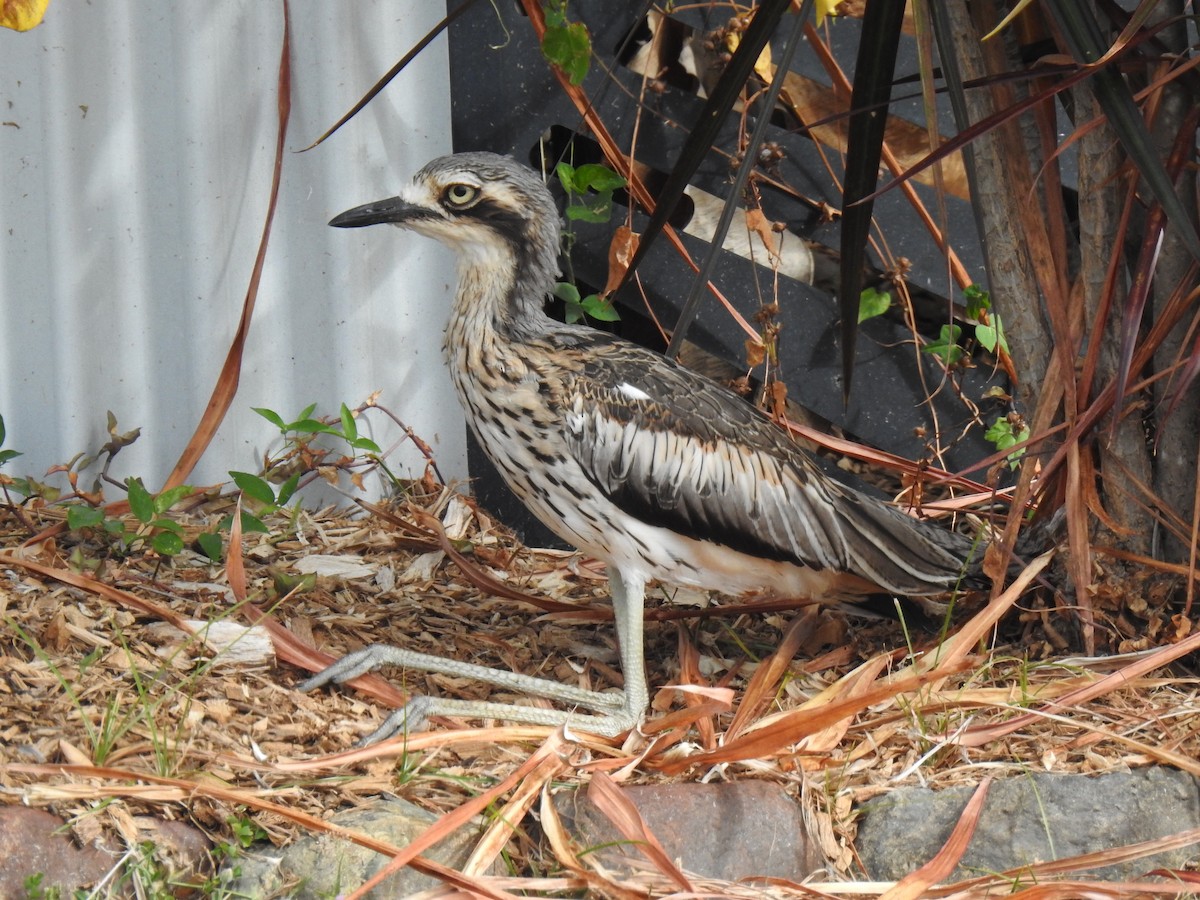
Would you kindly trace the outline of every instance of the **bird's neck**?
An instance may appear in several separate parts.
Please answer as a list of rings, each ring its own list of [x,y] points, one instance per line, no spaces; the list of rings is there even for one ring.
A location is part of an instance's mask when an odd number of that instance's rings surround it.
[[[508,245],[477,249],[473,252],[459,252],[458,285],[446,334],[446,350],[451,356],[471,348],[484,348],[497,343],[523,342],[543,335],[556,324],[544,313],[544,305],[553,288],[558,271],[556,258],[549,252],[523,254]]]

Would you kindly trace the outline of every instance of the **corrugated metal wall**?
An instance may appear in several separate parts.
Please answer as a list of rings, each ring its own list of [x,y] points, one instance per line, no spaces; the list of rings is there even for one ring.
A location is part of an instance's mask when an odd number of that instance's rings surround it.
[[[114,411],[123,430],[141,426],[142,439],[121,454],[115,475],[140,474],[153,489],[166,477],[202,414],[236,328],[267,206],[276,131],[276,86],[283,17],[281,2],[154,3],[125,0],[91,4],[56,0],[42,26],[23,34],[0,30],[0,377],[0,410],[9,431],[5,447],[25,452],[4,471],[39,476],[49,466],[105,443],[105,410]],[[336,137],[313,151],[285,156],[281,194],[237,399],[191,483],[223,482],[229,469],[254,469],[274,430],[250,408],[264,405],[289,416],[314,400],[324,413],[361,402],[371,392],[434,445],[444,474],[465,476],[464,426],[441,364],[440,341],[453,273],[443,248],[395,230],[331,230],[326,221],[347,207],[394,194],[400,180],[450,147],[446,44],[442,36]],[[322,133],[445,14],[441,4],[414,0],[357,0],[353,4],[295,0],[291,4],[293,101],[287,148],[298,151]],[[420,472],[419,456],[406,452],[398,461]],[[374,433],[383,444],[398,432]]]

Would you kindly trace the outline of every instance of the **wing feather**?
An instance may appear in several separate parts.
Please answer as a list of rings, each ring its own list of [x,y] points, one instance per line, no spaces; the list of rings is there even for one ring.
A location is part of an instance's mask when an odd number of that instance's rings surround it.
[[[859,575],[889,591],[902,594],[933,593],[954,584],[970,548],[966,538],[917,520],[828,478],[774,423],[732,393],[654,353],[628,344],[600,344],[591,349],[581,372],[563,378],[563,389],[568,392],[567,434],[570,451],[587,476],[614,503],[638,519],[765,558]]]

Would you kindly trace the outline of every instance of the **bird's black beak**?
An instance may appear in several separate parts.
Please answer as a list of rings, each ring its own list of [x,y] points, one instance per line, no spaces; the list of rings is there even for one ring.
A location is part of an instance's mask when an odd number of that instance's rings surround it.
[[[401,224],[419,218],[431,216],[430,210],[409,203],[397,196],[356,207],[338,215],[328,222],[330,226],[343,228],[358,227],[384,223]]]

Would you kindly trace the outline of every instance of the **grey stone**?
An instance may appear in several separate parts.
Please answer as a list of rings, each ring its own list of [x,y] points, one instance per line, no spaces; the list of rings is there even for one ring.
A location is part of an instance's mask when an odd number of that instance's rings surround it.
[[[997,781],[991,785],[976,831],[951,881],[1020,868],[1031,864],[1120,847],[1200,827],[1200,787],[1191,775],[1162,766],[1096,776],[1039,773]],[[899,788],[862,806],[856,848],[871,880],[899,880],[932,858],[948,838],[974,788],[964,787],[935,791],[925,788]],[[1129,862],[1088,871],[1086,877],[1108,880],[1132,880],[1157,867],[1178,868],[1200,857],[1196,845]]]
[[[58,893],[67,897],[77,890],[93,887],[108,875],[124,855],[114,846],[79,846],[62,818],[42,810],[13,805],[0,807],[0,898],[27,897],[27,880],[40,876],[36,889],[47,895]],[[209,841],[201,831],[183,822],[138,816],[139,840],[152,843],[153,859],[167,880],[175,884],[202,883],[210,871]]]
[[[140,840],[149,841],[154,845],[154,858],[165,870],[168,880],[176,884],[201,884],[212,874],[214,868],[211,855],[212,843],[201,830],[185,822],[143,817],[139,817]]]
[[[799,805],[776,785],[754,781],[716,784],[691,783],[631,786],[622,789],[637,809],[670,858],[686,872],[730,881],[766,877],[799,880],[823,866],[825,861],[815,840],[809,839]],[[553,804],[578,846],[595,850],[604,866],[623,873],[646,866],[645,856],[626,842],[608,819],[589,800],[584,789],[570,789],[554,795]]]
[[[26,879],[42,875],[38,888],[49,893],[55,887],[63,894],[94,885],[104,877],[119,858],[118,854],[101,847],[78,847],[68,833],[62,833],[64,820],[43,810],[18,806],[0,806],[0,897],[26,897]]]
[[[356,889],[389,863],[391,859],[350,841],[324,833],[318,833],[281,848],[263,847],[250,849],[226,867],[224,881],[233,894],[263,898],[284,896],[301,900],[324,900]],[[329,820],[334,824],[365,833],[402,848],[422,834],[438,817],[400,798],[381,798],[371,804],[335,815]],[[373,900],[397,900],[418,892],[441,886],[439,880],[405,867],[366,895]],[[466,862],[478,838],[477,829],[462,829],[450,835],[421,855],[452,868],[461,868]],[[240,874],[234,876],[229,866],[239,868]]]

